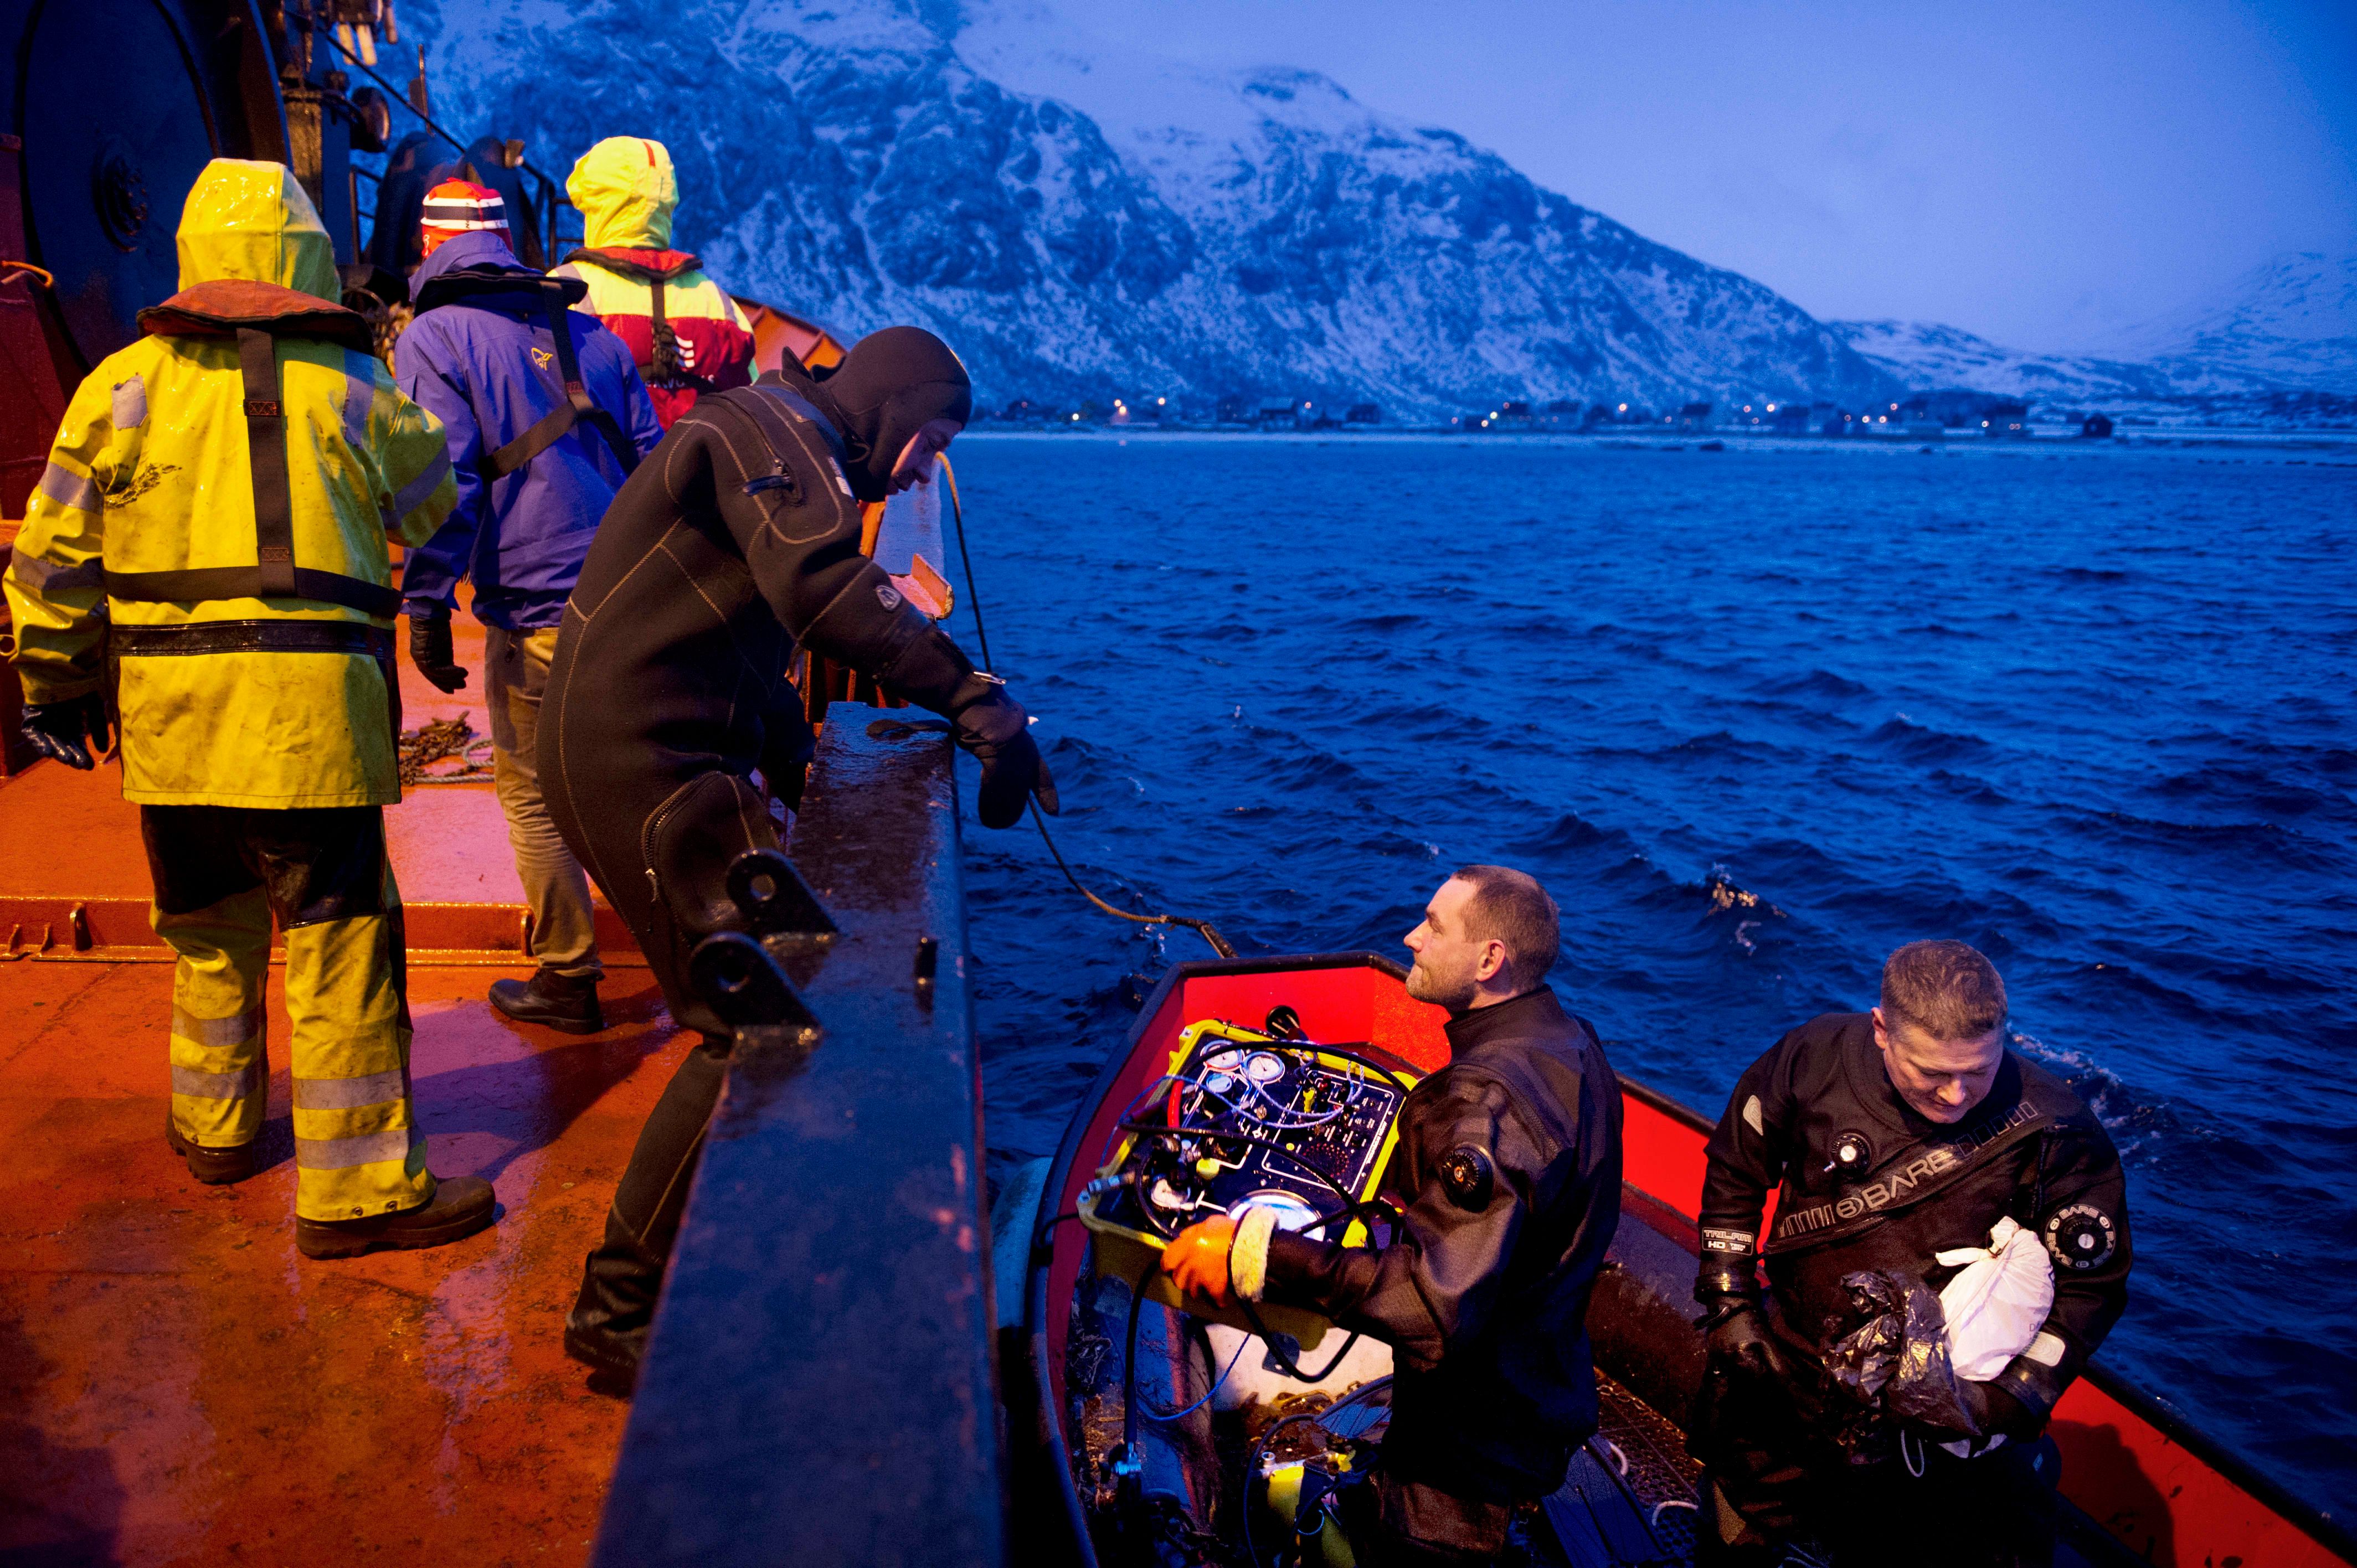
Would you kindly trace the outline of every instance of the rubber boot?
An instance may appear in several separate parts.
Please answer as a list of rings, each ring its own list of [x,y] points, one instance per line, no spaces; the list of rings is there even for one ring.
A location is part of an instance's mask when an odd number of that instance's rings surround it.
[[[495,1009],[513,1021],[542,1026],[568,1034],[591,1034],[605,1027],[597,993],[596,976],[565,976],[542,967],[527,982],[503,978],[491,983],[488,998]]]
[[[588,1255],[583,1284],[565,1319],[564,1343],[567,1355],[614,1380],[625,1392],[634,1388],[665,1269],[666,1257],[643,1247],[619,1215],[609,1210],[603,1242]]]
[[[184,1158],[191,1178],[209,1185],[227,1185],[243,1180],[254,1174],[257,1165],[255,1142],[225,1147],[208,1147],[188,1143],[179,1134],[175,1119],[167,1107],[167,1131],[168,1145],[174,1154]]]
[[[587,1257],[583,1283],[565,1321],[565,1346],[569,1355],[628,1386],[634,1386],[672,1251],[704,1145],[705,1131],[724,1083],[729,1042],[726,1036],[709,1036],[682,1061],[643,1130],[618,1187],[600,1246]]]
[[[393,1214],[326,1222],[297,1217],[296,1237],[297,1250],[310,1259],[350,1258],[381,1250],[421,1250],[452,1243],[485,1230],[495,1217],[496,1202],[491,1183],[479,1177],[437,1178],[433,1196],[425,1205]]]

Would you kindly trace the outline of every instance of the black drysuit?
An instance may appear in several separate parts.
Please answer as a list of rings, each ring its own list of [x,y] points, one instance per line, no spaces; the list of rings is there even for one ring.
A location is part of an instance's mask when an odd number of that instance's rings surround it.
[[[845,371],[882,364],[883,376],[851,377],[855,405],[819,407],[813,384],[777,380],[705,396],[637,468],[603,519],[568,604],[544,702],[538,757],[548,809],[561,834],[639,940],[675,1020],[706,1036],[677,1071],[636,1147],[568,1328],[595,1328],[635,1360],[725,1070],[729,1034],[688,981],[687,958],[703,937],[742,923],[724,885],[727,865],[745,850],[778,844],[756,768],[780,789],[807,757],[811,736],[786,670],[798,643],[877,678],[897,693],[941,714],[996,716],[1003,746],[1035,757],[1020,710],[860,553],[860,499],[882,499],[895,456],[929,418],[965,418],[971,397],[953,356],[928,334],[898,328],[861,342]],[[911,349],[896,365],[870,349]],[[984,820],[992,820],[986,758]]]
[[[1541,1498],[1561,1487],[1572,1455],[1598,1427],[1598,1402],[1585,1317],[1593,1284],[1620,1219],[1622,1099],[1594,1032],[1544,988],[1449,1020],[1450,1064],[1419,1082],[1405,1101],[1383,1193],[1404,1210],[1390,1243],[1379,1250],[1347,1248],[1281,1231],[1270,1239],[1262,1299],[1308,1308],[1390,1344],[1395,1352],[1392,1414],[1376,1479],[1383,1534],[1462,1552],[1495,1552],[1513,1504]]]
[[[2131,1255],[2124,1176],[2109,1137],[2088,1107],[2055,1076],[2008,1050],[1984,1101],[1956,1125],[1936,1123],[1912,1111],[1891,1086],[1867,1015],[1827,1015],[1791,1032],[1742,1075],[1711,1141],[1699,1223],[1704,1249],[1698,1295],[1707,1302],[1756,1293],[1755,1257],[1764,1257],[1774,1310],[1770,1326],[1791,1373],[1786,1388],[1740,1390],[1708,1414],[1699,1443],[1727,1500],[1769,1537],[1813,1528],[1847,1561],[2037,1562],[2042,1530],[2018,1445],[1977,1459],[1955,1460],[1930,1442],[1920,1481],[1893,1455],[1864,1464],[1882,1444],[1858,1443],[1856,1405],[1830,1391],[1821,1369],[1827,1347],[1858,1321],[1842,1276],[1861,1270],[1917,1275],[1935,1293],[1956,1272],[1934,1262],[1937,1251],[1988,1245],[1992,1228],[2005,1216],[2042,1237],[2054,1262],[2055,1299],[2040,1337],[1993,1382],[2040,1423],[2124,1311]],[[1953,1509],[2018,1516],[1998,1522],[2021,1529],[1959,1529]],[[1759,1239],[1764,1197],[1778,1190],[1773,1230]]]

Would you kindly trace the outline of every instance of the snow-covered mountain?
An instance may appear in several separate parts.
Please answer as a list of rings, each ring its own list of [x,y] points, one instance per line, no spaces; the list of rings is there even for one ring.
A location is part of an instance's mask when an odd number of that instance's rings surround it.
[[[2046,400],[2153,399],[2171,394],[2165,376],[2146,365],[2083,357],[2033,354],[2006,349],[1960,328],[1931,323],[1880,320],[1830,322],[1829,327],[1862,354],[1886,367],[1892,375],[1917,389],[1958,389]]]
[[[2084,354],[2031,353],[2003,348],[1953,326],[1884,320],[1834,322],[1828,325],[1863,355],[1917,389],[1964,389],[2055,402],[2243,402],[2296,392],[2357,395],[2357,260],[2304,252],[2282,256],[2244,276],[2216,302],[2142,325]]]
[[[2331,257],[2313,252],[2286,254],[2246,274],[2215,303],[2145,324],[2104,346],[2108,350],[2150,360],[2181,381],[2218,373],[2244,375],[2281,387],[2357,394],[2357,256]]]
[[[1644,402],[1810,396],[1861,403],[1894,390],[1889,373],[1772,289],[1655,243],[1547,189],[1449,131],[1412,127],[1368,111],[1327,78],[1295,70],[1219,76],[1117,56],[1049,27],[1016,0],[410,0],[404,19],[427,40],[437,117],[526,139],[532,160],[555,173],[602,134],[651,134],[671,146],[684,193],[677,237],[729,286],[856,333],[900,320],[934,327],[967,358],[986,402],[1135,395],[1370,397],[1397,414],[1433,415],[1512,398]]]

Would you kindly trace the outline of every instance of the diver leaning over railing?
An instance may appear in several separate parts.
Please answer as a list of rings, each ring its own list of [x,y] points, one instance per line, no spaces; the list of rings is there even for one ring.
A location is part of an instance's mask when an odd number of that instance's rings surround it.
[[[954,353],[930,332],[895,327],[863,338],[827,381],[778,376],[700,399],[625,485],[600,525],[565,617],[542,712],[538,762],[557,829],[636,936],[677,1023],[704,1035],[667,1087],[635,1150],[566,1326],[566,1348],[579,1359],[623,1378],[633,1377],[732,1044],[730,1031],[691,984],[687,961],[697,941],[738,922],[726,886],[728,865],[747,850],[776,847],[777,833],[754,773],[790,805],[797,799],[812,737],[787,671],[797,644],[877,679],[889,691],[948,718],[956,741],[982,762],[978,811],[985,826],[1013,826],[1033,797],[1052,812],[1057,798],[1021,707],[861,554],[861,506],[922,482],[971,413],[970,381]]]

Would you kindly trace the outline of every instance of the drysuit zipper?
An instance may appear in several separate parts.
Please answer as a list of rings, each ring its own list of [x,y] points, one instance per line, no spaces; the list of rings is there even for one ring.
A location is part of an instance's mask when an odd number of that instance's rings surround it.
[[[655,862],[655,841],[662,827],[678,808],[682,798],[697,781],[693,780],[676,790],[656,808],[641,826],[641,857],[650,888],[651,899],[659,906],[662,902],[661,883]]]

